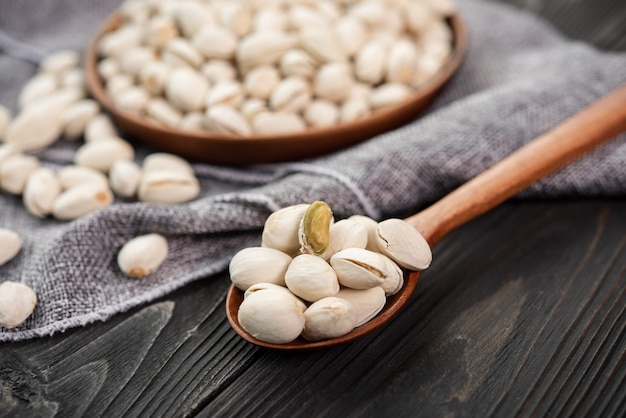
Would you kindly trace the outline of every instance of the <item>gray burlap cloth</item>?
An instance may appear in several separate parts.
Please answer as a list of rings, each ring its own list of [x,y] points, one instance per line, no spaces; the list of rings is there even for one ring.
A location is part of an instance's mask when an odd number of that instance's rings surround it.
[[[284,206],[321,199],[329,203],[338,219],[357,213],[379,218],[403,216],[421,209],[514,150],[626,81],[626,54],[601,52],[586,44],[565,39],[543,22],[517,10],[478,0],[458,0],[459,7],[468,29],[470,47],[462,68],[424,116],[405,127],[328,156],[299,162],[241,168],[230,168],[198,164],[194,167],[204,190],[199,198],[187,204],[161,205],[126,201],[72,222],[38,219],[26,212],[20,198],[0,193],[0,227],[13,229],[23,237],[24,245],[17,257],[0,268],[0,281],[13,280],[29,284],[38,294],[38,304],[32,316],[19,329],[0,329],[1,342],[44,336],[109,318],[117,313],[162,296],[196,279],[212,280],[212,275],[226,268],[230,258],[239,248],[259,244],[261,227],[269,212]],[[0,102],[14,109],[19,89],[36,70],[35,61],[46,53],[61,49],[82,50],[104,17],[118,5],[120,1],[84,0],[0,1],[0,42],[4,47],[0,57]],[[522,197],[617,196],[626,193],[626,136],[621,137],[524,192]],[[152,231],[167,236],[171,253],[157,272],[140,280],[127,279],[116,266],[116,253],[128,239]],[[55,169],[70,162],[77,144],[60,141],[39,156],[45,164]],[[152,150],[138,149],[138,160]]]

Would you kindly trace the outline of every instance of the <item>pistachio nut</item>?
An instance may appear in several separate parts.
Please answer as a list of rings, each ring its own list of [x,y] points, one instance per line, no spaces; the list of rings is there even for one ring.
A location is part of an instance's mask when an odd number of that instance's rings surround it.
[[[178,2],[173,6],[175,7],[173,15],[182,33],[186,37],[192,37],[203,27],[207,24],[214,23],[216,19],[213,11],[209,4],[197,1],[186,1],[184,2]]]
[[[234,107],[224,104],[217,104],[208,108],[206,112],[205,127],[209,130],[229,134],[233,134],[243,136],[249,136],[251,133],[251,128],[246,118],[238,111]]]
[[[265,221],[262,236],[262,246],[276,249],[290,255],[295,255],[299,253],[300,246],[298,237],[300,224],[305,212],[310,205],[308,204],[299,204],[285,207],[271,213]]]
[[[217,9],[217,20],[224,27],[232,31],[237,37],[241,37],[247,34],[252,30],[253,20],[252,9],[248,3],[249,2],[223,2]]]
[[[290,28],[297,30],[302,30],[303,28],[316,27],[329,30],[332,22],[323,14],[312,8],[296,4],[290,7],[287,13],[287,21]]]
[[[39,71],[45,73],[49,73],[57,75],[76,67],[79,65],[80,57],[78,52],[73,50],[59,50],[47,55],[40,64]]]
[[[384,281],[380,286],[384,291],[386,296],[391,296],[397,293],[401,289],[404,284],[404,275],[402,270],[398,264],[396,264],[391,258],[384,256],[387,264],[387,275]]]
[[[203,55],[206,59],[219,59],[228,60],[234,57],[238,39],[236,35],[226,28],[210,24],[204,24],[197,32],[192,39],[192,42],[195,46]]]
[[[166,83],[169,78],[171,70],[171,67],[165,63],[157,60],[149,62],[139,71],[138,78],[140,83],[147,92],[154,96],[158,96],[164,93]]]
[[[349,57],[334,31],[321,27],[309,27],[301,29],[299,37],[299,46],[311,56],[316,62],[320,64],[337,61],[346,61]]]
[[[84,132],[84,138],[85,142],[93,142],[103,138],[107,139],[111,137],[115,137],[117,133],[116,129],[108,115],[101,113],[89,121],[86,126]]]
[[[37,301],[36,293],[28,286],[22,283],[7,280],[0,284],[0,326],[10,329],[20,325],[31,315],[35,308]]]
[[[101,57],[119,56],[125,51],[140,45],[143,38],[143,32],[141,27],[133,25],[126,25],[114,31],[105,33],[98,43],[98,52]]]
[[[302,254],[295,257],[291,262],[285,274],[285,282],[288,289],[297,296],[309,302],[313,302],[327,296],[333,296],[338,292],[340,287],[336,273],[329,264],[319,257],[307,254]]]
[[[27,180],[30,175],[38,169],[41,165],[38,159],[34,156],[22,154],[15,154],[0,163],[0,187],[5,191],[12,194],[18,195],[22,194]]]
[[[305,321],[302,303],[296,297],[284,291],[269,288],[261,291],[249,293],[240,305],[238,313],[238,320],[243,329],[258,340],[279,344],[291,342],[299,336],[304,328]]]
[[[298,112],[307,107],[311,100],[312,96],[311,87],[308,81],[302,77],[294,76],[290,76],[280,81],[275,88],[269,99],[270,107],[277,111],[294,112]]]
[[[70,188],[60,193],[55,200],[52,209],[52,214],[56,219],[63,220],[72,220],[108,206],[113,202],[113,196],[111,191],[108,186],[99,185],[99,187],[93,183],[83,183]]]
[[[178,67],[171,70],[165,85],[165,96],[173,105],[183,111],[193,111],[202,109],[204,104],[204,98],[209,88],[209,84],[201,74],[194,70],[188,67]]]
[[[305,323],[302,333],[303,338],[310,341],[316,341],[339,337],[349,333],[356,325],[358,320],[356,310],[352,304],[347,300],[339,297],[327,297],[317,301],[310,305],[304,313]]]
[[[335,297],[344,299],[350,302],[356,311],[357,320],[355,326],[356,327],[360,326],[374,318],[383,308],[386,302],[386,298],[384,290],[380,287],[373,287],[373,288],[361,290],[345,288],[341,289]]]
[[[114,58],[103,58],[97,63],[97,67],[96,69],[98,74],[105,82],[105,83],[109,80],[114,76],[120,74],[121,71],[118,60]]]
[[[150,274],[156,271],[160,267],[167,257],[168,253],[168,244],[166,238],[159,234],[152,233],[144,235],[138,236],[125,243],[120,250],[117,257],[117,262],[120,269],[128,276],[134,278],[139,278]]]
[[[341,62],[332,62],[321,66],[314,80],[314,92],[316,97],[336,102],[340,102],[347,98],[351,90],[351,86],[353,82],[351,67],[347,63]]]
[[[245,117],[250,121],[252,121],[254,117],[262,112],[267,112],[268,110],[267,105],[265,100],[257,99],[253,98],[245,100],[241,107],[241,114]]]
[[[50,169],[46,167],[41,167],[31,174],[28,178],[22,195],[24,204],[27,210],[34,215],[42,218],[51,213],[54,202],[61,190],[59,182],[54,172]]]
[[[182,118],[182,112],[176,108],[168,101],[160,97],[154,97],[149,100],[146,107],[146,111],[147,115],[153,118],[167,127],[176,127],[180,125]]]
[[[171,40],[179,36],[179,31],[176,23],[172,16],[162,15],[155,15],[145,24],[146,30],[145,35],[145,43],[154,48],[161,48]]]
[[[259,134],[277,134],[301,132],[306,130],[306,123],[300,116],[292,112],[284,112],[260,112],[253,117],[252,124],[253,132]]]
[[[311,203],[304,213],[299,226],[298,235],[299,242],[301,246],[300,251],[306,254],[320,255],[326,250],[330,242],[330,226],[333,222],[333,215],[329,205],[322,201],[316,201]]]
[[[74,158],[75,164],[92,168],[105,173],[108,172],[113,163],[118,160],[132,160],[134,157],[134,150],[130,144],[122,139],[117,137],[111,137],[110,139],[86,143],[77,150]]]
[[[20,250],[22,246],[22,241],[20,236],[16,232],[9,229],[4,228],[0,228],[0,266],[4,265],[15,257]]]
[[[430,264],[432,260],[432,253],[429,244],[425,239],[416,229],[406,222],[400,219],[396,219],[392,218],[379,222],[377,232],[377,240],[380,251],[401,266],[407,269],[414,271],[426,269]]]
[[[137,86],[130,86],[113,97],[114,105],[121,110],[129,112],[140,113],[144,111],[150,98],[149,94],[143,87]]]
[[[272,31],[279,31],[284,32],[287,28],[287,17],[284,11],[278,8],[262,8],[258,9],[253,18],[253,32]]]
[[[195,131],[204,131],[204,121],[205,117],[203,112],[197,111],[195,112],[189,112],[183,115],[181,119],[180,123],[178,127],[181,129],[192,132]]]
[[[202,65],[200,71],[203,76],[208,80],[210,84],[215,84],[221,81],[236,80],[236,69],[229,61],[213,59],[207,62]]]
[[[338,19],[335,25],[335,30],[337,34],[337,37],[343,49],[350,57],[354,56],[365,42],[368,36],[367,28],[365,26],[359,19],[353,16],[346,15]]]
[[[246,92],[250,97],[264,100],[268,98],[280,81],[280,77],[277,69],[272,66],[260,66],[251,70],[246,74],[243,85]]]
[[[370,251],[379,252],[378,243],[377,236],[378,238],[378,222],[370,217],[363,215],[351,215],[348,219],[356,222],[362,225],[366,229],[367,233],[367,245],[364,247]]]
[[[383,255],[379,253],[374,252],[361,248],[348,248],[335,253],[330,259],[330,264],[336,273],[340,284],[347,287],[355,289],[366,289],[382,285],[388,275],[388,266]]]
[[[76,139],[82,135],[89,121],[99,114],[100,110],[99,105],[93,99],[84,99],[69,106],[62,114],[63,136],[67,139]]]
[[[405,84],[409,84],[413,78],[417,59],[418,59],[418,53],[414,43],[405,39],[397,41],[391,48],[389,52],[385,77],[388,82],[396,82]]]
[[[336,125],[339,119],[339,109],[336,104],[330,101],[322,99],[317,100],[313,100],[305,110],[304,113],[304,118],[310,127],[320,128],[329,127]]]
[[[365,248],[368,240],[367,230],[362,224],[350,219],[343,219],[331,225],[329,229],[330,237],[328,248],[320,257],[328,261],[333,254],[347,248]]]
[[[200,186],[198,180],[192,175],[176,170],[156,170],[143,173],[137,192],[138,199],[144,202],[161,203],[180,203],[192,200],[198,196],[200,192]]]
[[[236,53],[236,59],[242,73],[246,73],[253,68],[262,65],[267,65],[276,63],[285,52],[291,49],[295,46],[297,41],[294,37],[283,32],[269,31],[255,32],[248,35],[241,39],[238,45]]]
[[[156,60],[156,52],[152,47],[144,46],[140,46],[124,52],[119,58],[120,68],[125,73],[133,76],[137,76],[142,68],[149,63]]]
[[[196,69],[200,67],[204,59],[199,50],[188,40],[179,37],[171,40],[161,49],[161,57],[163,61],[173,66],[187,66]]]
[[[134,84],[134,77],[128,74],[124,73],[120,73],[113,76],[107,80],[105,88],[108,95],[115,103],[118,97],[131,88]]]
[[[109,171],[109,184],[114,193],[119,197],[128,198],[135,196],[141,178],[142,172],[138,164],[130,160],[117,160],[112,165]]]
[[[317,69],[317,64],[309,54],[302,50],[298,49],[292,49],[294,50],[287,51],[281,58],[279,62],[279,67],[282,75],[286,77],[292,76],[296,76],[311,80],[315,76]]]
[[[230,278],[233,284],[238,288],[244,291],[248,289],[251,285],[259,283],[270,283],[282,286],[285,286],[285,274],[289,265],[292,261],[292,257],[281,251],[272,248],[264,247],[250,247],[241,250],[232,258],[229,267]]]
[[[406,85],[399,83],[386,83],[374,89],[370,96],[370,104],[373,110],[393,105],[401,102],[409,98],[411,94],[411,89]]]
[[[355,75],[358,80],[368,84],[375,85],[382,81],[385,74],[385,70],[386,50],[384,45],[380,40],[373,39],[366,42],[357,53],[355,57]]]
[[[360,97],[356,97],[347,99],[341,106],[339,120],[344,123],[355,121],[364,118],[369,115],[371,111],[368,99]]]
[[[62,189],[68,189],[81,184],[94,184],[94,187],[98,187],[107,186],[108,182],[106,176],[101,172],[89,167],[76,165],[66,165],[58,171],[57,176]]]
[[[218,104],[229,105],[236,108],[240,107],[244,100],[245,94],[243,87],[238,81],[230,80],[222,81],[217,83],[208,91],[204,100],[204,104],[209,108]]]
[[[57,90],[59,86],[58,80],[55,74],[49,73],[38,73],[29,80],[24,85],[21,89],[18,98],[18,107],[22,110],[36,102],[41,98],[49,95]]]
[[[65,72],[60,75],[60,83],[61,87],[68,87],[82,89],[86,89],[86,82],[85,71],[81,68],[75,68]]]
[[[149,173],[154,171],[171,170],[178,171],[193,176],[194,172],[192,166],[183,158],[173,154],[162,152],[149,154],[143,161],[142,166],[144,173]]]

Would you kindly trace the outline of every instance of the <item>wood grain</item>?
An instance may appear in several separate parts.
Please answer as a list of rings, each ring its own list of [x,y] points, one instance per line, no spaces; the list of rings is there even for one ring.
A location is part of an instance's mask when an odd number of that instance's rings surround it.
[[[322,352],[284,353],[268,351],[246,343],[231,330],[225,318],[223,300],[230,282],[224,274],[194,283],[161,300],[116,316],[107,322],[32,341],[0,344],[0,417],[243,416],[342,416],[571,417],[625,417],[626,409],[626,199],[593,199],[568,201],[510,202],[458,229],[442,240],[435,250],[436,263],[425,272],[411,302],[393,323],[363,340]],[[571,3],[564,0],[511,0],[507,2],[547,17],[569,36],[592,41],[603,48],[626,49],[624,31],[626,10],[619,2],[604,0]]]

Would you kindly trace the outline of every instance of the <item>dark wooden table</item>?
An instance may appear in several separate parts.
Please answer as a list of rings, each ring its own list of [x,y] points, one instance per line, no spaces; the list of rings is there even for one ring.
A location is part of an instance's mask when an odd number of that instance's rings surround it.
[[[34,341],[0,345],[0,416],[88,416],[354,416],[457,416],[461,417],[568,416],[626,417],[626,199],[572,200],[510,202],[454,232],[435,248],[433,266],[425,272],[411,303],[392,324],[361,341],[322,352],[287,353],[268,351],[246,343],[231,330],[225,318],[224,298],[230,281],[225,274],[189,285],[159,301],[117,316],[113,320]],[[549,0],[511,0],[507,2],[547,17],[568,36],[591,42],[603,49],[626,50],[626,4],[621,0],[581,1]]]

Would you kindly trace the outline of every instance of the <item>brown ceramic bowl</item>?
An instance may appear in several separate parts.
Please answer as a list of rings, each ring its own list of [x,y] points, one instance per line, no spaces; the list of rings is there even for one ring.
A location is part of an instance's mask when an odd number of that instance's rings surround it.
[[[230,165],[242,165],[288,161],[312,157],[343,149],[400,126],[417,117],[419,111],[427,105],[458,69],[467,47],[467,36],[461,19],[458,15],[447,20],[453,32],[454,43],[451,57],[443,67],[432,79],[417,90],[411,98],[399,104],[382,109],[361,120],[327,128],[311,129],[301,133],[273,135],[256,135],[248,137],[241,137],[209,132],[195,132],[178,130],[157,125],[138,115],[118,110],[104,90],[102,81],[97,72],[97,45],[102,35],[115,29],[122,22],[119,14],[113,14],[102,26],[88,46],[85,56],[85,69],[87,86],[91,94],[110,115],[120,131],[131,139],[135,139],[155,149],[177,154],[191,160]]]

